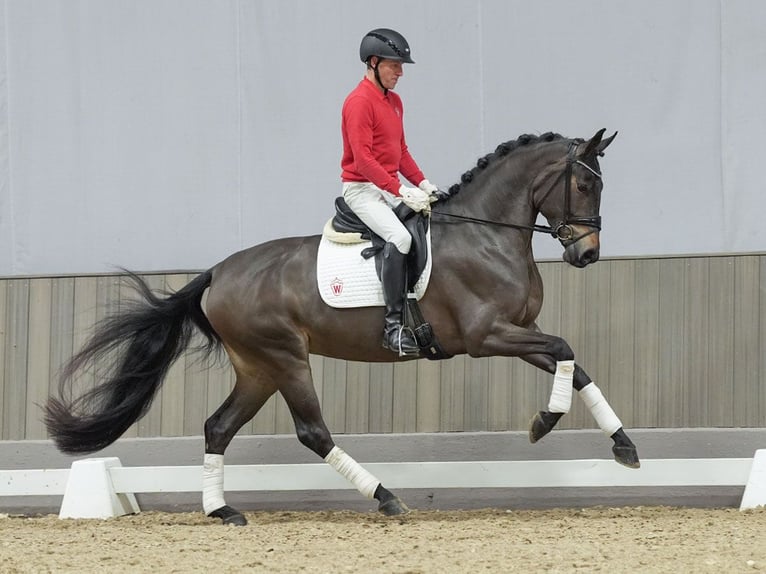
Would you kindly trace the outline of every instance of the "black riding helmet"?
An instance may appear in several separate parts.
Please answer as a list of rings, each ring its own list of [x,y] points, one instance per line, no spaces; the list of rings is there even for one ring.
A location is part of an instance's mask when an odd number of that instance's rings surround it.
[[[415,64],[411,57],[409,44],[405,38],[400,34],[393,30],[385,28],[378,28],[367,33],[363,38],[360,47],[360,57],[363,62],[369,64],[369,60],[373,55],[383,59],[397,60],[406,63]]]

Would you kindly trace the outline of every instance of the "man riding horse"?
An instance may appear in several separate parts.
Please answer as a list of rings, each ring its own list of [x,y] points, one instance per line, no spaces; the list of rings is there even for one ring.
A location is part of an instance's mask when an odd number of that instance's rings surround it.
[[[382,275],[386,313],[383,349],[374,322],[379,315],[378,305],[338,310],[324,302],[316,282],[321,235],[283,238],[246,248],[211,266],[174,294],[156,294],[141,277],[131,275],[140,297],[100,322],[94,334],[63,368],[57,397],[49,397],[45,410],[46,426],[60,451],[71,454],[93,453],[113,443],[149,410],[171,366],[191,346],[195,332],[204,335],[203,350],[226,350],[236,378],[228,398],[206,419],[201,502],[206,515],[220,518],[224,524],[246,525],[246,517],[224,501],[224,453],[237,432],[278,392],[283,398],[295,423],[298,440],[332,467],[366,497],[377,500],[380,512],[390,516],[407,513],[407,505],[335,443],[324,418],[310,360],[311,354],[350,361],[389,362],[400,360],[385,349],[409,352],[418,348],[414,338],[402,329],[405,283],[404,261],[412,243],[390,207],[402,203],[428,216],[435,195],[442,196],[431,225],[433,257],[437,261],[421,304],[446,354],[479,357],[516,357],[554,376],[548,407],[535,413],[528,434],[532,443],[547,435],[569,409],[575,389],[604,433],[612,439],[614,460],[633,469],[640,466],[637,450],[596,383],[575,360],[575,352],[565,339],[544,332],[536,322],[543,303],[543,281],[532,252],[532,234],[539,231],[552,235],[562,244],[564,261],[581,269],[599,260],[603,179],[599,159],[617,134],[604,138],[604,128],[588,139],[568,138],[552,132],[508,140],[483,157],[444,195],[427,181],[407,150],[403,134],[401,99],[390,91],[402,74],[401,65],[412,60],[406,40],[392,30],[376,29],[363,38],[359,56],[368,65],[366,77],[348,97],[343,110],[343,176],[345,201],[385,243]],[[79,393],[79,372],[100,372],[95,385]],[[403,174],[416,188],[400,185],[397,173]],[[535,223],[541,214],[548,225]]]
[[[411,331],[403,327],[403,315],[406,293],[406,259],[411,247],[411,235],[392,210],[403,202],[416,212],[430,213],[430,203],[436,201],[437,188],[425,177],[408,150],[403,129],[403,108],[401,98],[392,92],[403,73],[403,63],[413,63],[408,43],[402,35],[390,29],[380,28],[367,33],[360,44],[360,59],[367,65],[366,75],[344,101],[342,112],[343,153],[341,162],[344,199],[352,211],[375,233],[386,241],[380,273],[385,303],[383,346],[401,355],[418,355],[420,349]],[[398,176],[399,172],[417,188],[401,185]]]

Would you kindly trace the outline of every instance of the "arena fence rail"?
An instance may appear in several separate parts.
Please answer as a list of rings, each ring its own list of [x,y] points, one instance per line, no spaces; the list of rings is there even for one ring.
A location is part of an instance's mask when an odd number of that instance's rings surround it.
[[[639,470],[624,468],[607,459],[510,461],[477,461],[365,463],[365,467],[391,489],[429,488],[478,488],[688,486],[745,486],[740,511],[766,505],[766,449],[759,449],[753,458],[646,459]],[[63,495],[59,516],[63,518],[106,518],[140,512],[135,493],[154,493],[202,492],[202,471],[200,466],[148,466],[122,467],[118,456],[75,460],[70,469],[0,470],[0,496]],[[350,490],[351,485],[326,464],[275,464],[271,465],[227,465],[224,481],[226,491]]]

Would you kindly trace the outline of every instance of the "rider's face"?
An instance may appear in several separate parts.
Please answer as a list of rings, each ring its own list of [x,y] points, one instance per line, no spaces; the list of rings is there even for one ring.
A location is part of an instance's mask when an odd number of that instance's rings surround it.
[[[390,90],[394,89],[399,79],[403,74],[403,66],[401,61],[386,59],[381,59],[378,63],[378,72],[382,86],[386,89]]]

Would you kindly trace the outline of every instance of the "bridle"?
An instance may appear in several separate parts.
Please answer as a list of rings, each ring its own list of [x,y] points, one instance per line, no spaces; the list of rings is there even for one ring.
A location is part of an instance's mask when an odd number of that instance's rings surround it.
[[[600,179],[603,175],[580,160],[576,160],[576,152],[579,145],[579,141],[572,141],[569,145],[566,161],[566,166],[561,175],[565,178],[564,203],[564,215],[562,220],[550,226],[546,225],[528,225],[500,222],[432,210],[432,214],[469,222],[546,233],[559,240],[564,248],[601,229],[601,219],[600,215],[590,216],[576,216],[571,213],[571,184],[573,165],[577,164],[585,168]],[[587,226],[590,230],[576,237],[572,225]],[[540,206],[545,201],[561,177],[556,179],[540,201]]]

